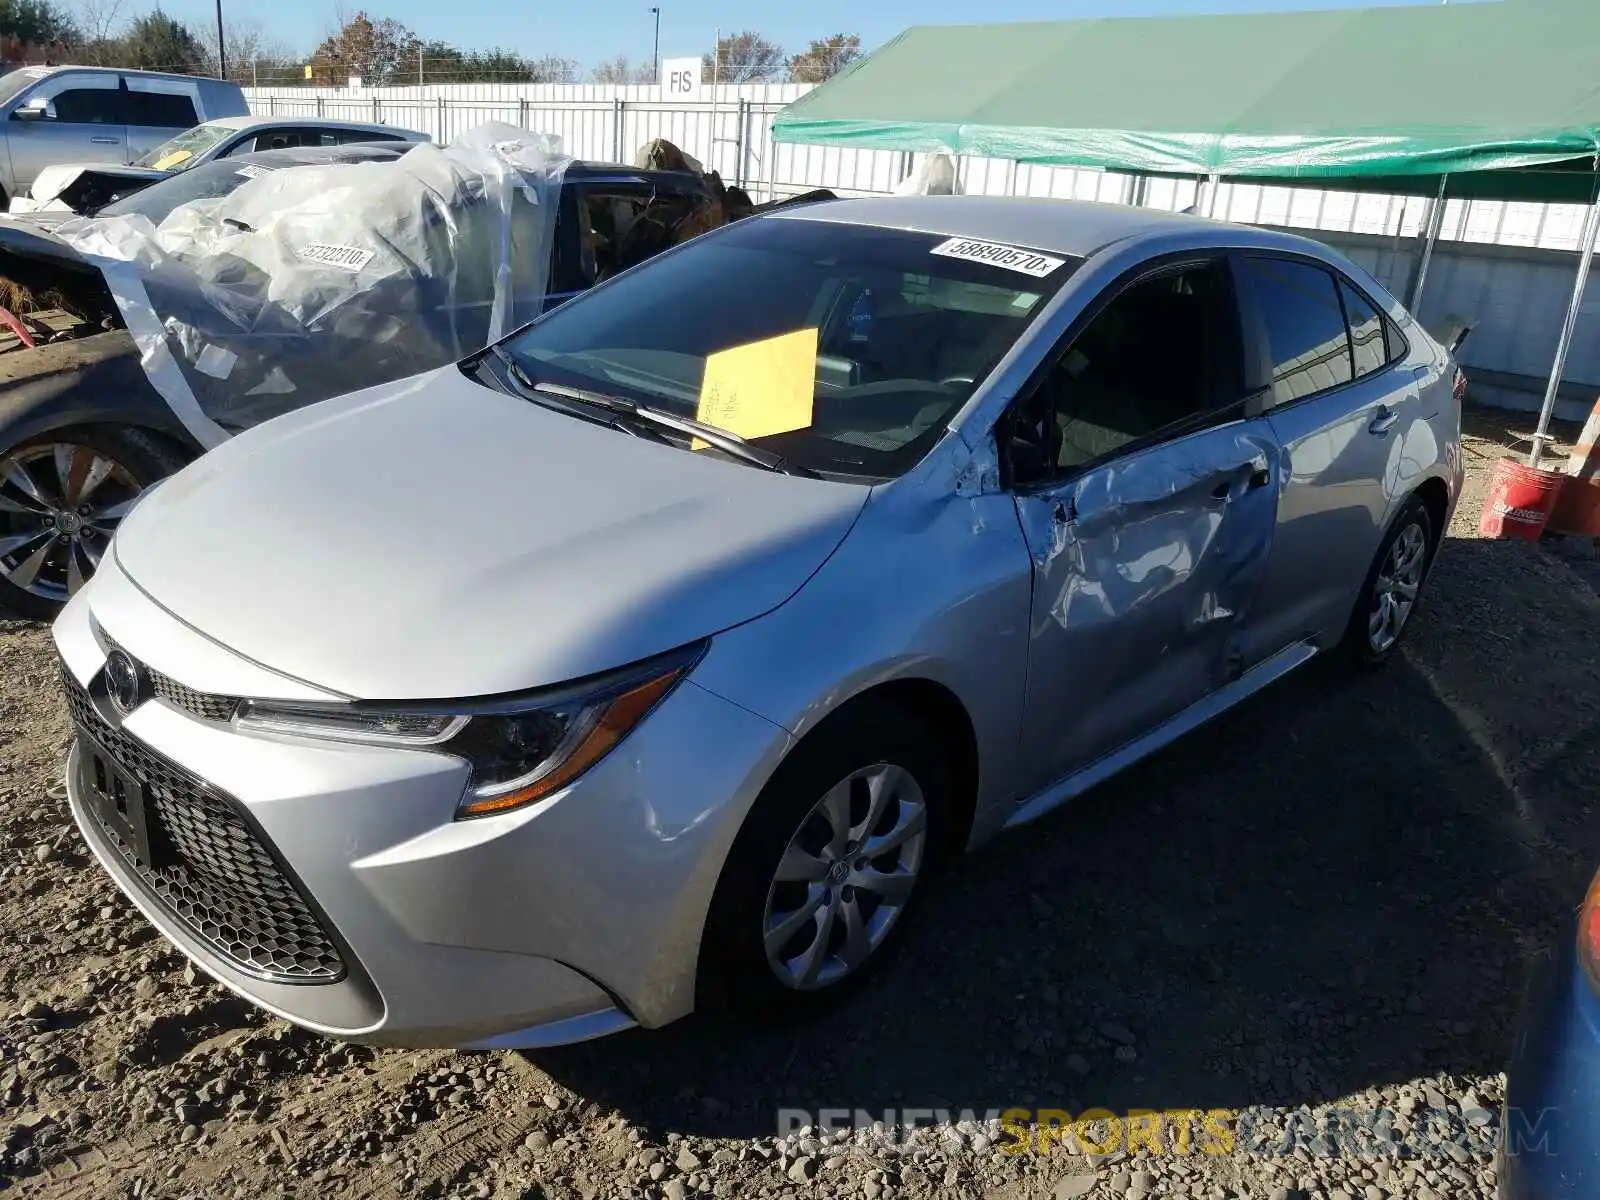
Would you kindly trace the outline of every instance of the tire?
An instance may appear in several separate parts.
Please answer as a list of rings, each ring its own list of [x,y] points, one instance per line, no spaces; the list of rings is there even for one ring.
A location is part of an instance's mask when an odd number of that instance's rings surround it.
[[[702,941],[697,991],[697,1008],[764,1023],[805,1020],[837,1005],[877,973],[893,951],[942,857],[952,806],[952,773],[932,736],[898,705],[868,700],[815,731],[784,762],[758,798],[736,839],[715,891]],[[823,798],[849,782],[850,821],[859,829],[869,814],[874,777],[891,796],[876,827],[881,845],[892,826],[907,833],[890,853],[867,862],[852,851],[838,857],[833,830]],[[921,800],[922,826],[909,888],[902,902],[887,903],[879,889],[889,889],[888,875],[903,881],[912,852],[917,798]],[[773,956],[785,969],[769,960],[766,934],[790,916],[799,932]],[[817,862],[833,874],[787,882],[776,881],[793,841],[799,848],[790,874],[809,876]],[[816,928],[828,922],[831,911],[833,953],[807,955],[806,947],[816,948]],[[817,888],[828,897],[809,922],[802,917]],[[850,954],[847,934],[854,926],[863,932]],[[806,980],[808,963],[819,965]],[[801,856],[812,850],[812,864]]]
[[[1415,495],[1408,500],[1390,526],[1374,558],[1355,605],[1344,638],[1344,653],[1357,667],[1378,667],[1393,657],[1414,621],[1437,546],[1438,534],[1428,507]],[[1402,568],[1400,581],[1412,590],[1406,602],[1403,589],[1387,586],[1397,565]],[[1389,595],[1390,619],[1387,623],[1379,616],[1385,594]]]
[[[53,619],[73,591],[88,579],[129,505],[139,493],[182,466],[182,456],[156,438],[134,428],[88,427],[55,431],[0,449],[0,611],[41,620]],[[63,491],[75,487],[82,502],[65,505]]]

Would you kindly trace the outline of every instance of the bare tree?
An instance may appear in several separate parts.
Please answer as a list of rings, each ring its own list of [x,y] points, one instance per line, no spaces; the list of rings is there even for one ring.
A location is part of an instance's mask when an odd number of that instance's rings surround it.
[[[786,54],[779,45],[752,31],[744,31],[724,37],[718,42],[715,60],[708,54],[703,58],[705,78],[725,83],[765,82],[778,80],[785,74]]]
[[[83,39],[78,53],[86,65],[111,65],[119,61],[121,50],[117,36],[124,22],[124,10],[127,0],[76,0],[76,15],[75,22]]]
[[[633,64],[625,54],[597,65],[592,75],[593,82],[603,84],[646,84],[655,82],[655,71],[650,63]]]
[[[852,34],[837,34],[824,39],[813,40],[806,52],[793,56],[789,61],[789,78],[795,82],[819,83],[827,80],[858,59],[861,54],[860,36]]]
[[[245,86],[279,84],[299,81],[302,75],[302,63],[286,43],[268,37],[258,21],[226,21],[224,29],[224,43],[229,77]],[[202,23],[191,27],[202,49],[206,73],[215,74],[217,70],[215,25]]]

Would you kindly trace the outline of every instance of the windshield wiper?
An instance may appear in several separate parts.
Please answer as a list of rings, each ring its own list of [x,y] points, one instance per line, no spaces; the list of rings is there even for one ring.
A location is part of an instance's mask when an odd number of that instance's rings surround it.
[[[671,430],[694,437],[735,458],[771,471],[810,478],[820,478],[817,473],[768,449],[757,447],[741,436],[701,421],[617,397],[552,383],[528,380],[518,364],[515,369],[519,378],[534,391],[592,406],[621,417],[647,423],[658,428]]]
[[[637,425],[619,418],[619,414],[601,406],[590,404],[585,406],[571,403],[557,393],[550,392],[531,380],[514,357],[499,344],[493,344],[486,348],[499,362],[513,391],[518,397],[584,421],[601,424],[634,437],[648,437],[654,440],[665,440],[660,433],[653,430],[647,433]]]

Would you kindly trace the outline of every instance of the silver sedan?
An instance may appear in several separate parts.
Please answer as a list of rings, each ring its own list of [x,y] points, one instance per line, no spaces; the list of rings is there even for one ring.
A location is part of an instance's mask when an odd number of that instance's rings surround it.
[[[1404,635],[1461,486],[1460,374],[1450,357],[1367,272],[1307,239],[1132,208],[987,198],[925,197],[823,203],[772,213],[695,239],[575,300],[462,364],[297,411],[232,440],[145,495],[54,629],[77,733],[67,781],[78,826],[102,864],[157,927],[209,974],[279,1016],[342,1038],[403,1045],[538,1046],[670,1022],[700,1008],[792,1015],[836,1000],[879,967],[948,856],[1040,816],[1326,651],[1381,664]]]

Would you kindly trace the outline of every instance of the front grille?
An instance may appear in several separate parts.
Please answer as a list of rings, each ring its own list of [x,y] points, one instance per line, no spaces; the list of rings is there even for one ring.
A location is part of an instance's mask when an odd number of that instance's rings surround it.
[[[231,718],[239,703],[239,698],[204,693],[191,688],[157,671],[147,668],[154,695],[174,706],[200,719],[225,723]]]
[[[282,982],[334,982],[346,974],[342,957],[301,893],[257,836],[235,801],[101,717],[90,694],[62,667],[62,677],[69,708],[75,723],[151,792],[154,821],[149,835],[169,850],[166,866],[142,865],[118,833],[97,818],[95,824],[154,898],[218,953],[252,975]]]

